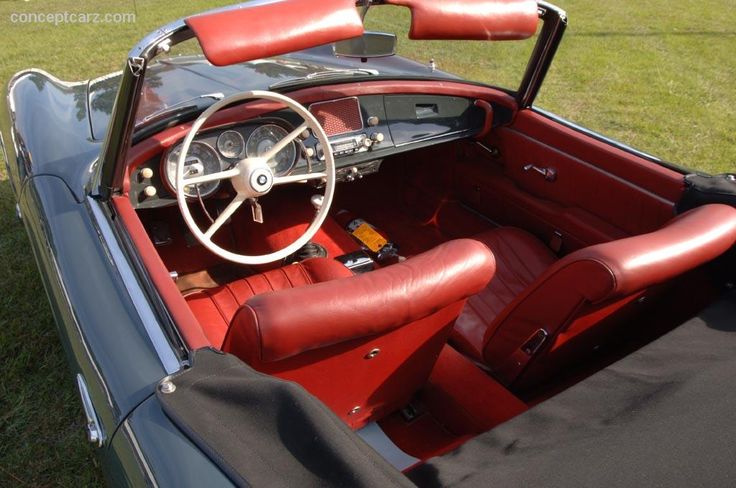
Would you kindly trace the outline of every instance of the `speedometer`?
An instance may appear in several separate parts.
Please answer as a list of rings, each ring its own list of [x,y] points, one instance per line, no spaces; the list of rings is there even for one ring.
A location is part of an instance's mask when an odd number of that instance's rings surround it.
[[[207,144],[195,141],[191,143],[185,162],[184,173],[184,178],[198,176],[215,173],[221,171],[221,164],[218,156],[214,149]],[[176,192],[176,170],[178,161],[181,154],[181,144],[169,153],[166,162],[166,174],[168,182],[171,188]],[[199,195],[203,197],[208,196],[215,192],[219,186],[220,181],[213,181],[200,184],[196,187],[192,185],[185,186],[184,192],[187,197],[197,197],[197,188],[199,191]]]
[[[252,132],[247,141],[246,148],[246,155],[250,158],[263,156],[281,140],[288,135],[287,131],[280,126],[273,124],[267,124],[259,127]],[[267,163],[275,175],[279,176],[287,173],[294,165],[296,158],[296,148],[294,142],[292,141],[271,159]]]
[[[235,159],[241,157],[245,145],[243,137],[241,134],[233,130],[229,130],[222,133],[217,140],[217,149],[224,158]]]

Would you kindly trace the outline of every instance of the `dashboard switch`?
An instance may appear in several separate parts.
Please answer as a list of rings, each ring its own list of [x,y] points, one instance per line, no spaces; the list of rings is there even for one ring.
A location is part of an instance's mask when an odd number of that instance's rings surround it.
[[[140,172],[140,176],[144,179],[150,179],[153,177],[154,173],[153,169],[152,169],[148,167],[144,167]]]
[[[157,192],[157,190],[155,186],[149,185],[144,188],[143,192],[146,197],[150,198],[156,196]]]
[[[373,142],[378,143],[382,142],[384,140],[385,136],[380,132],[373,132],[370,137]]]

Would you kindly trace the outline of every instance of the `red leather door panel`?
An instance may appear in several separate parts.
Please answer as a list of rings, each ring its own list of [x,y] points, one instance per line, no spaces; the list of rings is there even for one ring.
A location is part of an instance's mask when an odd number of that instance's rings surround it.
[[[473,155],[466,159],[458,176],[457,186],[462,198],[501,224],[522,227],[535,233],[548,242],[556,230],[563,234],[564,251],[571,251],[585,246],[655,230],[674,216],[674,204],[680,197],[683,187],[683,175],[569,128],[532,110],[521,110],[510,127],[496,128],[483,143],[500,151],[497,158],[480,149],[473,151]],[[550,181],[534,170],[523,170],[527,164],[556,170],[556,180]]]

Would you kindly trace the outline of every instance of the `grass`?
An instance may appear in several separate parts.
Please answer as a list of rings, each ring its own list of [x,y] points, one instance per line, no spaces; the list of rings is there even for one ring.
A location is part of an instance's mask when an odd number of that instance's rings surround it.
[[[712,172],[736,171],[736,90],[732,87],[736,74],[736,59],[731,53],[736,44],[736,13],[731,0],[650,0],[646,2],[601,2],[597,0],[559,0],[571,17],[568,33],[538,101],[538,105],[609,136],[679,164]],[[22,225],[14,218],[14,200],[4,168],[0,169],[0,486],[93,486],[101,483],[101,476],[83,436],[81,410],[37,272]],[[77,0],[0,0],[0,81],[3,87],[14,72],[27,67],[40,67],[61,78],[71,80],[86,79],[119,69],[128,49],[146,33],[176,17],[226,3],[217,1],[167,2],[160,0],[140,0],[125,2]],[[517,85],[532,43],[412,43],[400,39],[400,52],[424,61],[434,58],[441,68],[475,79],[513,86]],[[135,24],[19,24],[10,22],[11,12],[135,12]],[[403,33],[408,16],[397,9],[375,8],[369,15],[370,27]]]

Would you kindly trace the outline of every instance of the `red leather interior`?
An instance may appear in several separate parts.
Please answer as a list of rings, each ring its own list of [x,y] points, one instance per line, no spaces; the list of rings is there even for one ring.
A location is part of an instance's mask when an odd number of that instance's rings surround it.
[[[557,259],[550,250],[531,234],[516,228],[502,227],[484,233],[476,237],[491,249],[496,260],[496,272],[492,281],[479,293],[469,298],[464,309],[456,321],[452,336],[453,345],[467,356],[479,362],[483,362],[483,350],[484,340],[490,324],[509,304],[552,265]]]
[[[656,230],[673,218],[675,205],[683,191],[683,175],[629,152],[619,149],[531,110],[520,110],[510,127],[496,127],[482,143],[498,151],[492,155],[481,147],[466,146],[464,157],[457,164],[457,193],[462,200],[502,225],[524,228],[548,243],[557,231],[562,234],[562,252],[567,253],[587,246]],[[529,165],[556,170],[556,179],[550,182],[534,170],[524,170]]]
[[[516,40],[529,38],[535,34],[538,21],[537,1],[531,0],[448,0],[438,1],[416,0],[386,0],[385,4],[401,5],[410,8],[412,15],[409,39],[440,40]]]
[[[477,434],[487,431],[527,410],[528,406],[466,358],[451,347],[445,346],[421,394],[421,401],[432,413],[433,417],[441,423],[445,428],[458,435]]]
[[[459,320],[460,327],[455,330],[455,341],[460,349],[472,356],[482,350],[484,361],[498,377],[507,383],[514,383],[523,370],[525,382],[532,382],[534,377],[549,374],[555,362],[549,359],[565,345],[568,357],[577,344],[596,345],[586,336],[590,333],[598,334],[603,323],[611,333],[617,329],[610,319],[649,289],[716,258],[736,243],[736,209],[723,205],[707,205],[683,214],[655,232],[588,247],[570,254],[552,264],[509,302],[509,297],[515,293],[500,294],[480,313],[477,308],[468,307]],[[553,260],[543,246],[528,239],[510,238],[508,230],[498,229],[477,237],[496,254],[499,271],[508,266],[519,267],[518,256],[523,256],[525,264],[531,263],[523,277],[514,276],[515,289],[540,271],[541,263]],[[518,363],[521,346],[539,329],[543,329],[551,335],[544,348],[528,366]],[[545,357],[543,372],[533,366],[540,355]],[[480,343],[481,320],[485,321],[486,330]],[[575,352],[581,354],[588,352],[579,347]],[[514,248],[510,254],[508,247]]]
[[[596,139],[532,110],[523,110],[518,112],[511,127],[515,131],[526,136],[525,141],[532,140],[548,147],[552,151],[556,150],[596,168],[614,177],[623,178],[631,184],[668,201],[675,202],[681,198],[684,187],[683,174],[670,169]]]
[[[237,280],[217,288],[199,290],[186,296],[187,303],[197,318],[210,342],[217,347],[221,346],[231,320],[240,306],[253,296],[263,293],[297,287],[352,276],[351,271],[339,262],[326,258],[313,258],[304,261]]]
[[[187,18],[185,22],[191,28],[198,40],[207,59],[214,65],[222,66],[274,56],[363,35],[363,26],[353,0],[291,0],[287,1],[257,2],[239,9],[220,12],[208,13]]]
[[[495,268],[493,256],[483,244],[472,240],[459,240],[449,242],[406,261],[358,276],[254,296],[236,313],[223,343],[223,349],[236,355],[258,370],[300,383],[328,405],[351,426],[356,427],[402,406],[426,380],[466,298],[484,288],[492,276]],[[379,349],[379,353],[371,359],[369,351]]]
[[[265,221],[261,224],[253,222],[249,212],[235,213],[232,230],[239,250],[247,254],[263,254],[282,249],[303,235],[314,217],[314,208],[310,202],[310,196],[323,192],[304,185],[292,185],[277,188],[267,195],[258,199],[263,208]],[[337,223],[332,217],[328,217],[311,241],[322,245],[330,257],[334,258],[360,249],[360,247],[344,228]]]
[[[411,402],[419,416],[408,420],[399,412],[395,412],[377,422],[386,435],[404,452],[419,459],[424,460],[450,452],[479,433],[484,432],[527,410],[527,406],[506,389],[466,358],[445,344],[425,385]]]

